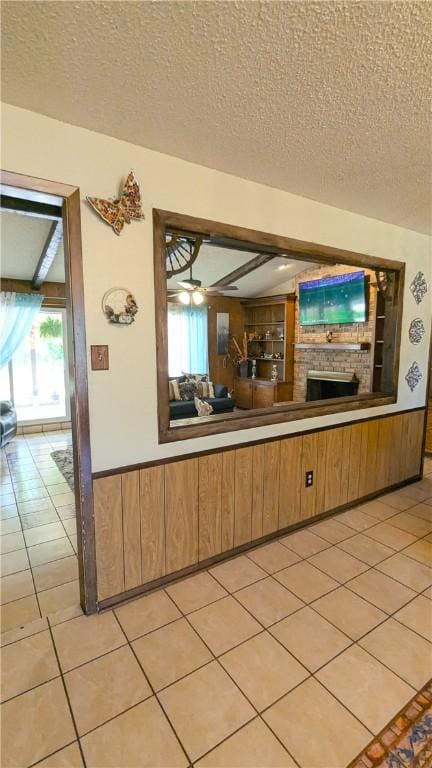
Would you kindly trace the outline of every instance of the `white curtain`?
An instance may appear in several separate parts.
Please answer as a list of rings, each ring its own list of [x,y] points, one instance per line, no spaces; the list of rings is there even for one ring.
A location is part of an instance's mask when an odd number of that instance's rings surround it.
[[[7,364],[19,347],[28,336],[36,316],[40,309],[44,297],[38,294],[28,294],[2,291],[0,294],[0,368]]]

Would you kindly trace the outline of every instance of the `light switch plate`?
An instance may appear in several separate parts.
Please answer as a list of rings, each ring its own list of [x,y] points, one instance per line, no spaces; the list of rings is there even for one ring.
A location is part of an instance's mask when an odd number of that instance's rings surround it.
[[[91,366],[92,370],[109,370],[109,356],[108,345],[91,345]]]

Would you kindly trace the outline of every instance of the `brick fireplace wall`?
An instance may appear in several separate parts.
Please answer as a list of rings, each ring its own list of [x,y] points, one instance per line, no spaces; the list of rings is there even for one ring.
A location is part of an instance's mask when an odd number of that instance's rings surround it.
[[[303,327],[299,325],[298,283],[307,281],[357,271],[356,268],[340,265],[332,267],[324,266],[315,267],[300,274],[294,280],[297,298],[295,316],[295,343],[326,343],[326,331],[333,331],[333,342],[346,343],[369,342],[371,346],[369,350],[359,351],[350,351],[346,350],[330,351],[326,348],[322,350],[314,349],[294,349],[294,380],[293,401],[306,401],[306,386],[307,374],[309,370],[337,371],[355,374],[359,380],[359,393],[371,392],[374,332],[376,309],[376,282],[374,273],[369,270],[364,270],[369,279],[369,290],[368,321],[364,323],[340,324],[331,324]]]

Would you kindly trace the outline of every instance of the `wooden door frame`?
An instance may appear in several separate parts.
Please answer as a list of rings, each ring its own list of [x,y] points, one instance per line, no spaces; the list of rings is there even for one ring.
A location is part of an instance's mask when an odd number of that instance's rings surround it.
[[[42,195],[54,196],[62,199],[63,235],[65,262],[65,278],[67,305],[71,417],[73,444],[74,476],[77,529],[77,541],[81,606],[86,614],[97,612],[97,584],[91,458],[88,395],[87,358],[85,327],[80,208],[80,194],[78,187],[1,170],[1,184],[21,190],[23,197]]]

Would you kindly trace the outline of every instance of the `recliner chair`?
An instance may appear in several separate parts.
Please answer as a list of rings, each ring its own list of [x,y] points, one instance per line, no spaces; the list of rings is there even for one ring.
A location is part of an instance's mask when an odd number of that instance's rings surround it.
[[[15,437],[17,430],[17,418],[15,409],[11,401],[5,400],[0,402],[0,447],[4,446]]]

